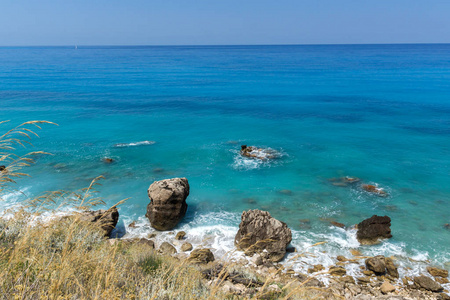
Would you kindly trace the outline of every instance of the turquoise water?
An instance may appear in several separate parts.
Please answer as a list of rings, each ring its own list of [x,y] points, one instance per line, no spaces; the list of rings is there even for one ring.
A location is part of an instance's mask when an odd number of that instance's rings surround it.
[[[153,181],[173,177],[187,177],[191,187],[187,216],[179,228],[213,233],[223,238],[216,240],[229,248],[242,211],[255,208],[267,210],[275,217],[286,222],[295,231],[294,246],[327,240],[326,251],[337,253],[356,247],[369,252],[412,256],[436,261],[441,265],[450,260],[450,231],[443,226],[449,222],[450,202],[450,45],[345,45],[337,46],[121,47],[0,48],[0,120],[12,120],[1,127],[3,131],[24,121],[38,119],[56,122],[59,126],[44,126],[39,139],[32,140],[36,149],[51,152],[52,156],[40,157],[35,165],[27,170],[31,177],[20,180],[17,186],[25,195],[11,194],[2,204],[3,208],[47,190],[73,190],[87,186],[93,177],[104,175],[100,192],[108,206],[130,196],[120,210],[122,232],[129,231],[126,225],[136,218],[145,224],[144,216],[148,202],[147,188]],[[351,230],[338,229],[329,225],[330,218],[350,226],[374,214],[392,217],[392,239],[377,246],[359,247]],[[357,187],[338,187],[331,184],[328,178],[354,175],[366,183],[376,183],[390,194],[384,198],[367,194]],[[239,157],[240,144],[272,148],[280,152],[281,158],[262,163]],[[141,141],[155,141],[147,145],[115,147],[118,143],[135,143]],[[109,156],[116,161],[109,165],[101,161]],[[310,219],[306,227],[301,219]]]

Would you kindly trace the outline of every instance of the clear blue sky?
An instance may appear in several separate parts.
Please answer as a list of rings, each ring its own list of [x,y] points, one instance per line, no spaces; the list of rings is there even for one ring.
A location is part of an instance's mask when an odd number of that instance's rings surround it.
[[[0,45],[154,45],[231,44],[302,44],[367,43],[450,43],[450,0],[257,0],[121,0],[0,0]]]

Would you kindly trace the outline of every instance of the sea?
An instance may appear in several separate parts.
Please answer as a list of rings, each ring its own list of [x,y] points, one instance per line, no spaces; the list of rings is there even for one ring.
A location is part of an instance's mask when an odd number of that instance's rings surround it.
[[[336,254],[351,257],[350,250],[356,249],[364,255],[392,255],[400,266],[400,275],[422,273],[427,263],[450,270],[450,205],[450,44],[400,44],[393,45],[154,46],[0,47],[0,120],[10,120],[0,125],[1,134],[28,120],[47,120],[59,125],[43,125],[26,148],[18,147],[17,154],[44,150],[52,155],[37,155],[35,164],[22,170],[31,176],[18,179],[2,197],[0,210],[4,212],[48,191],[77,191],[88,186],[97,175],[104,177],[95,188],[105,203],[97,208],[107,208],[127,198],[119,207],[120,217],[115,235],[129,237],[144,237],[154,232],[145,216],[148,201],[147,188],[156,180],[186,176],[190,185],[187,215],[171,233],[158,233],[156,242],[173,241],[173,233],[184,229],[188,240],[195,246],[211,247],[216,256],[240,255],[233,244],[243,210],[261,209],[287,224],[293,233],[292,245],[298,251],[288,255],[283,264],[301,273],[311,264],[334,265]],[[354,225],[373,215],[390,216],[393,238],[371,246],[359,245]],[[275,158],[262,160],[243,157],[240,153],[241,145],[260,147],[277,153]],[[376,185],[388,194],[384,197],[363,191],[361,184]],[[339,179],[347,176],[360,178],[358,183],[341,186]],[[348,265],[348,272],[357,276],[360,271],[358,265]],[[58,210],[71,211],[72,207],[64,203]],[[333,226],[332,221],[343,223],[345,228]],[[113,163],[105,163],[104,158],[113,158]],[[127,226],[135,220],[136,228]]]

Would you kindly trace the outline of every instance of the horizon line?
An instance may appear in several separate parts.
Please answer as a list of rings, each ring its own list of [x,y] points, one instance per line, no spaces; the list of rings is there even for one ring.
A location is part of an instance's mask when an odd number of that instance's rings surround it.
[[[433,42],[429,43],[417,42],[413,42],[409,43],[319,43],[313,44],[315,43],[296,44],[292,43],[280,44],[97,44],[99,45],[91,44],[80,44],[48,45],[0,45],[0,48],[17,47],[215,47],[238,46],[330,46],[371,45],[449,45],[450,42]]]

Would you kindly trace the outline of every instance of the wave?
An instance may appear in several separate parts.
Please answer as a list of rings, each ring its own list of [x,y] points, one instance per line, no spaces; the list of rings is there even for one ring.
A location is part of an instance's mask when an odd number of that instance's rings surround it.
[[[119,143],[114,145],[114,147],[120,147],[118,148],[125,147],[143,146],[145,145],[152,145],[156,143],[155,141],[138,141],[140,142],[124,143]]]

